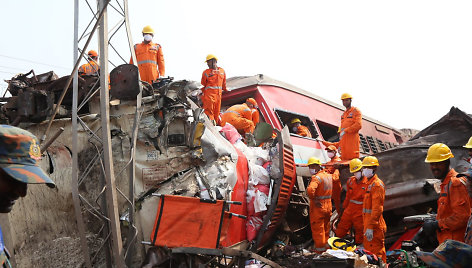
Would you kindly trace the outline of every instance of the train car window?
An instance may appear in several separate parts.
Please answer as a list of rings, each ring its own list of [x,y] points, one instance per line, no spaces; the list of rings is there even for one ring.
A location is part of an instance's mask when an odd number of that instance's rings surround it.
[[[388,148],[386,146],[381,140],[377,139],[376,139],[378,146],[379,144],[380,150],[380,151],[384,151]]]
[[[290,124],[292,119],[296,118],[300,119],[302,125],[308,127],[313,139],[317,137],[318,137],[318,132],[317,134],[316,128],[312,120],[306,115],[301,114],[276,108],[274,110],[277,116],[283,127],[287,125],[288,125],[291,133],[291,135],[300,137],[307,138],[307,137],[300,136],[294,133],[290,126],[292,124]]]
[[[369,153],[370,151],[370,149],[367,141],[364,135],[363,135],[359,133],[360,139],[360,151],[363,153]]]
[[[316,122],[322,135],[324,139],[325,140],[331,142],[335,142],[339,141],[338,127],[318,120],[316,120]]]
[[[379,152],[379,151],[375,142],[373,138],[374,137],[368,136],[367,135],[367,140],[371,149],[374,154]]]

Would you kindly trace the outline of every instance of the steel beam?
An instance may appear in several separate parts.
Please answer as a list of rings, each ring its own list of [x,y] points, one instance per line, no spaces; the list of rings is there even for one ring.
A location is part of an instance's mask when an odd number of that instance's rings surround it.
[[[115,267],[119,268],[124,267],[124,260],[122,256],[122,245],[118,206],[116,187],[112,155],[111,136],[109,120],[109,101],[108,78],[108,24],[107,5],[109,1],[107,0],[99,0],[99,11],[104,13],[100,20],[99,36],[100,64],[100,103],[101,125],[104,154],[103,155],[104,161],[106,188],[107,186],[106,193],[107,209],[111,234],[111,249]]]
[[[77,120],[78,90],[78,72],[76,71],[73,78],[73,93],[72,116],[72,184],[71,188],[77,225],[80,239],[80,244],[84,261],[85,267],[90,268],[92,267],[87,241],[80,200],[78,189],[78,124]],[[73,59],[74,65],[78,60],[78,35],[79,13],[79,0],[74,0],[74,48]]]

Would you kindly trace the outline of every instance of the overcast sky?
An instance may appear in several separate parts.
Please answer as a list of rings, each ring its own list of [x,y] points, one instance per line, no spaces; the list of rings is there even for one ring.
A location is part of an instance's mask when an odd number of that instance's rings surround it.
[[[162,45],[166,62],[166,74],[179,79],[199,80],[205,67],[204,59],[209,52],[219,57],[219,65],[225,69],[228,77],[263,74],[299,87],[338,103],[341,93],[348,92],[354,96],[353,102],[364,114],[397,128],[409,128],[422,129],[437,120],[455,106],[472,114],[472,33],[472,1],[379,1],[271,1],[252,0],[226,1],[130,0],[130,21],[134,42],[142,42],[141,30],[143,26],[150,24],[156,31],[154,41]],[[53,70],[61,76],[69,74],[73,66],[73,0],[50,0],[46,1],[17,0],[2,2],[2,14],[0,18],[0,88],[3,93],[6,84],[2,80],[11,78],[14,74],[34,69],[37,74]],[[111,42],[127,61],[130,55],[125,34],[118,33]],[[80,31],[84,30],[91,18],[91,13],[84,2],[80,3]],[[117,23],[116,11],[109,9],[109,29]],[[124,63],[111,51],[112,62],[117,65]],[[90,48],[97,49],[95,39]]]

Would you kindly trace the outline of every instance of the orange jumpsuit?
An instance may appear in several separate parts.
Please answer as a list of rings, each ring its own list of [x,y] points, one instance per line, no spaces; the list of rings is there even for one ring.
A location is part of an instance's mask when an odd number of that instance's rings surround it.
[[[80,66],[78,70],[79,75],[90,75],[97,74],[97,76],[100,69],[100,65],[99,67],[98,63],[93,60],[92,60],[87,63]]]
[[[252,120],[255,126],[259,123],[259,113],[257,109],[256,108],[252,108],[251,110],[252,114]]]
[[[364,235],[363,240],[364,248],[369,251],[375,254],[386,263],[385,236],[386,228],[387,230],[386,224],[382,215],[385,197],[385,187],[383,182],[378,177],[376,173],[367,183],[367,188],[363,202],[363,210],[364,234],[368,228],[373,230],[373,239],[369,242]]]
[[[465,198],[468,194],[466,186],[466,182],[456,177],[458,173],[453,169],[451,169],[444,180],[440,185],[441,189],[440,196],[437,203],[438,205],[438,212],[436,217],[441,231],[438,230],[437,234],[437,238],[440,244],[447,239],[457,240],[463,242],[468,219],[471,213],[469,199]]]
[[[145,81],[151,84],[157,79],[161,76],[165,76],[165,65],[162,47],[158,44],[151,42],[147,44],[143,42],[134,46],[138,66],[141,80]],[[134,64],[132,58],[130,60],[130,64]]]
[[[307,189],[307,193],[310,199],[310,220],[312,235],[315,246],[315,251],[322,252],[327,249],[327,241],[329,237],[329,233],[330,227],[329,223],[332,212],[331,198],[332,192],[332,175],[324,170],[320,170],[317,174],[313,176]]]
[[[244,103],[238,105],[234,105],[229,108],[223,113],[221,122],[221,126],[223,126],[227,123],[229,123],[235,127],[239,132],[248,133],[254,131],[254,124],[252,121],[252,113],[250,108]]]
[[[312,137],[310,132],[308,128],[305,126],[302,125],[298,126],[297,133],[295,133],[301,136],[308,137],[312,138],[310,137]]]
[[[340,162],[341,160],[338,156],[334,156],[330,161],[324,164],[325,168],[325,169],[328,173],[332,174],[333,185],[332,194],[332,199],[334,202],[336,208],[337,209],[339,214],[341,207],[341,194],[342,186],[341,184],[339,170],[334,167],[335,162]]]
[[[323,144],[326,146],[333,145],[340,149],[341,159],[344,160],[350,160],[354,158],[359,158],[360,139],[359,135],[359,131],[362,126],[362,115],[360,111],[356,107],[351,107],[343,113],[341,117],[341,121],[340,132],[344,131],[344,134],[341,138],[339,142],[334,143],[323,141]]]
[[[201,83],[204,86],[202,90],[202,100],[204,112],[206,113],[210,120],[214,120],[218,123],[219,119],[219,115],[221,107],[221,100],[222,90],[227,91],[226,86],[226,76],[225,72],[220,66],[216,70],[212,69],[207,69],[203,72],[202,76]],[[251,119],[251,117],[248,118]]]
[[[343,203],[344,211],[339,222],[335,233],[337,237],[345,237],[353,225],[355,232],[355,244],[362,244],[363,240],[364,231],[363,216],[362,212],[363,210],[363,202],[365,193],[367,189],[367,180],[363,176],[359,182],[353,175],[347,182],[347,190],[346,197]]]

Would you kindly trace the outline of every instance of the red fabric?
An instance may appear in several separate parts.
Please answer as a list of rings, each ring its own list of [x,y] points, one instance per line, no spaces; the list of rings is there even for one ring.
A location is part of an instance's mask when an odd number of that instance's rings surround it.
[[[151,240],[155,246],[182,247],[216,248],[221,218],[223,211],[223,201],[218,199],[216,203],[208,203],[202,202],[199,198],[180,196],[167,195],[160,198],[154,228],[151,234]],[[222,228],[222,235],[224,238],[223,230]]]
[[[257,236],[257,234],[261,227],[263,222],[263,220],[262,216],[250,216],[248,217],[247,228],[247,240],[250,241],[254,240]]]
[[[222,127],[221,132],[223,132],[227,140],[232,144],[233,144],[237,141],[242,138],[241,136],[235,127],[230,124],[226,124]]]
[[[249,214],[247,212],[246,195],[248,184],[248,168],[247,159],[242,152],[235,148],[238,154],[238,159],[236,167],[237,171],[237,181],[233,189],[231,196],[231,201],[238,201],[242,202],[242,205],[230,205],[230,212],[238,214],[247,216]],[[246,239],[246,220],[241,218],[233,217],[230,222],[228,233],[225,240],[221,241],[223,246],[230,246]]]

